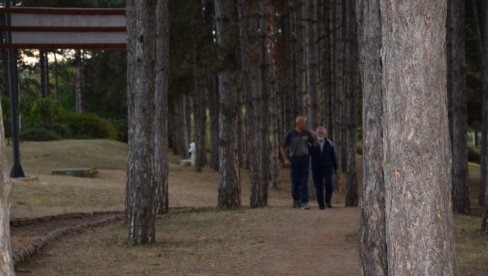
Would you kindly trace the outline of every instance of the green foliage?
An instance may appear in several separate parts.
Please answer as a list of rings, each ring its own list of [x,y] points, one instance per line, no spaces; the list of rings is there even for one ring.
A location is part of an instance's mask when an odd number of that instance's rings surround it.
[[[49,141],[58,140],[62,138],[54,132],[45,128],[29,128],[31,129],[27,129],[22,132],[22,140],[31,141]]]
[[[468,161],[471,162],[479,164],[481,160],[481,156],[479,147],[472,146],[468,146]]]
[[[95,114],[82,114],[71,112],[64,112],[56,117],[56,122],[67,126],[71,129],[73,138],[84,139],[100,138],[107,139],[117,139],[117,130],[108,120],[104,119],[99,116]]]

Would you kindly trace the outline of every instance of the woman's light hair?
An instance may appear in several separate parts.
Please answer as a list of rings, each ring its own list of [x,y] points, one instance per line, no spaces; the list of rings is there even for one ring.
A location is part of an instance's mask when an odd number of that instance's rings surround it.
[[[321,126],[317,127],[316,130],[317,132],[322,130],[327,131],[325,127]]]

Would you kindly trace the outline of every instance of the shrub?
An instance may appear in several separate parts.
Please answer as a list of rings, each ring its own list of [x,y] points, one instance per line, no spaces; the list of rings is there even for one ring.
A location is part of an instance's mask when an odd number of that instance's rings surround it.
[[[102,118],[97,115],[93,114],[82,114],[71,112],[65,112],[58,115],[55,121],[59,124],[63,124],[69,127],[72,133],[72,138],[85,139],[99,138],[102,139],[117,139],[117,129],[107,120]]]
[[[356,154],[361,155],[362,155],[363,151],[363,147],[362,143],[358,142],[356,145]]]
[[[468,146],[468,161],[471,162],[480,164],[481,156],[479,147],[472,146]]]
[[[43,126],[45,129],[55,133],[60,137],[65,139],[72,138],[73,136],[72,131],[69,126],[65,124],[61,124],[57,123],[58,124],[52,124]]]
[[[22,132],[22,140],[31,141],[49,141],[58,140],[62,138],[53,131],[43,128],[29,128],[31,129],[27,129]]]

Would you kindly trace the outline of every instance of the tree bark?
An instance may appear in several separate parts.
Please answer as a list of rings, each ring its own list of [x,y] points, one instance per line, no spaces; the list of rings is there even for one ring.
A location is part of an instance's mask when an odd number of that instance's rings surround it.
[[[39,61],[40,69],[41,89],[41,96],[44,97],[48,97],[49,95],[49,77],[48,58],[47,51],[44,49],[40,49],[39,52]]]
[[[211,166],[215,171],[219,171],[219,101],[218,80],[214,77],[208,81],[212,84],[209,89],[209,101],[210,119],[211,143],[212,147],[211,156]]]
[[[318,104],[317,81],[317,66],[316,62],[317,58],[316,43],[316,23],[315,16],[316,8],[314,0],[305,0],[305,38],[306,81],[308,122],[310,128],[316,128],[318,125]]]
[[[385,216],[385,191],[383,169],[383,130],[382,126],[383,106],[382,65],[380,59],[380,53],[382,46],[380,9],[379,0],[358,0],[356,4],[356,11],[358,31],[358,38],[360,47],[360,70],[362,79],[363,93],[363,177],[361,199],[360,248],[362,275],[373,275],[377,276],[388,275]]]
[[[157,206],[159,214],[163,214],[168,212],[169,208],[168,180],[169,168],[167,159],[168,153],[168,95],[169,73],[169,21],[168,0],[157,0],[156,13],[156,48],[157,50],[156,57],[155,96],[156,103],[155,110],[155,134],[154,138],[155,150],[155,178],[158,185],[157,190]]]
[[[78,49],[77,49],[75,53],[76,72],[75,77],[76,81],[75,90],[75,109],[77,113],[83,113],[83,101],[84,87],[85,81],[84,74],[83,57],[82,50]]]
[[[381,58],[383,66],[384,109],[384,134],[383,138],[384,158],[386,238],[388,257],[388,275],[457,275],[456,252],[454,241],[451,193],[451,150],[448,131],[446,81],[446,1],[437,0],[404,2],[380,0],[380,5],[382,28],[382,45]]]
[[[481,165],[480,170],[481,170],[480,193],[484,195],[484,203],[481,230],[484,232],[488,232],[488,183],[488,114],[488,15],[488,4],[485,0],[482,5],[483,22],[482,26],[483,34],[483,84],[482,123],[481,156]]]
[[[356,99],[357,101],[356,88],[358,75],[357,66],[357,40],[356,17],[354,0],[345,0],[345,28],[345,39],[346,43],[345,60],[345,75],[346,109],[345,118],[346,126],[345,145],[346,153],[345,157],[346,169],[346,207],[354,207],[358,206],[358,182],[356,172]]]
[[[484,64],[485,60],[485,57],[483,45],[483,37],[481,34],[481,30],[480,25],[484,24],[485,20],[481,21],[479,19],[480,17],[478,11],[477,0],[470,0],[470,5],[471,9],[472,19],[475,36],[476,44],[476,48],[479,56],[482,57],[482,75],[484,80],[484,72],[486,68]],[[484,192],[485,186],[483,181],[479,181],[478,204],[479,206],[483,206],[484,200]],[[479,145],[478,138],[478,128],[474,128],[474,145],[477,146]],[[486,15],[486,2],[483,2],[483,6],[485,10],[482,14]],[[484,88],[485,84],[483,80],[483,86]],[[482,19],[485,19],[485,15]],[[487,91],[486,89],[482,91]],[[483,177],[480,179],[484,179]]]
[[[12,257],[12,252],[10,238],[10,207],[12,203],[12,188],[10,180],[8,176],[9,175],[6,154],[7,154],[6,147],[3,122],[3,113],[0,106],[0,167],[1,171],[0,178],[0,248],[1,255],[0,262],[0,274],[8,276],[15,275],[14,265]]]
[[[156,69],[162,69],[159,64],[163,58],[157,59],[157,24],[156,16],[157,0],[149,0],[142,3],[134,0],[126,1],[128,43],[127,47],[128,119],[129,128],[128,139],[128,167],[126,208],[129,230],[129,244],[133,245],[148,244],[155,242],[155,219],[157,214],[159,199],[157,195],[158,188],[163,185],[159,182],[157,170],[162,169],[156,165],[159,157],[157,147],[161,146],[162,141],[155,141],[158,137],[157,132],[162,130],[155,129],[162,124],[156,121],[156,111],[161,111],[158,100],[162,101],[160,93],[156,93]]]
[[[450,116],[450,125],[452,156],[452,176],[453,208],[454,212],[469,214],[470,209],[468,171],[467,140],[467,121],[466,98],[465,49],[465,1],[461,0],[448,0],[448,14],[450,14],[447,19],[448,30],[447,35],[448,45],[447,56],[448,72],[447,85],[449,98]]]
[[[239,208],[241,204],[240,195],[241,191],[240,186],[240,177],[238,157],[237,151],[238,147],[236,134],[234,129],[237,123],[237,117],[239,98],[237,86],[238,82],[238,58],[236,40],[232,32],[238,27],[234,18],[235,8],[233,1],[221,0],[215,0],[216,40],[219,50],[218,54],[219,70],[218,74],[219,96],[220,111],[219,116],[219,145],[220,143],[219,156],[220,164],[219,173],[220,177],[219,184],[218,208]]]

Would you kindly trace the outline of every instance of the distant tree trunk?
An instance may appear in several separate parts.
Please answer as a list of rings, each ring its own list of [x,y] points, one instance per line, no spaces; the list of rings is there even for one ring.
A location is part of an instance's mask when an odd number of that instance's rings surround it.
[[[356,172],[356,99],[357,101],[356,88],[358,75],[357,66],[357,34],[356,25],[355,0],[346,0],[345,3],[345,39],[346,43],[345,60],[345,75],[346,109],[345,118],[346,126],[345,144],[346,154],[345,158],[346,168],[346,207],[354,207],[358,206],[358,182]]]
[[[39,52],[39,63],[40,69],[41,89],[41,96],[44,97],[48,97],[49,95],[49,75],[48,62],[49,64],[47,52],[45,49],[40,49]]]
[[[317,66],[316,35],[316,25],[315,16],[316,8],[314,0],[305,0],[305,38],[306,75],[307,97],[307,102],[308,122],[310,127],[314,128],[318,126],[318,106],[317,79]]]
[[[305,32],[304,17],[305,9],[304,0],[296,0],[296,25],[297,41],[296,46],[297,74],[297,100],[296,104],[297,104],[298,115],[306,116],[307,112],[307,107],[305,102],[304,104],[304,98],[306,90],[306,68],[305,43]]]
[[[209,90],[209,101],[210,119],[211,143],[212,147],[211,156],[211,166],[215,171],[219,171],[219,100],[218,81],[215,76],[212,75],[211,79],[209,79],[209,83],[211,83]]]
[[[452,149],[452,172],[453,210],[459,213],[470,214],[470,208],[468,172],[467,139],[467,119],[466,100],[465,49],[465,1],[461,0],[448,0],[448,13],[447,22],[448,28],[447,35],[448,45],[447,56],[448,72],[447,87],[451,111],[449,116],[450,120],[451,145]]]
[[[343,168],[344,160],[344,153],[343,149],[344,147],[343,114],[344,82],[343,78],[344,72],[343,56],[344,52],[343,29],[343,7],[341,3],[334,2],[332,8],[335,9],[333,16],[334,20],[333,44],[334,50],[334,64],[335,70],[333,78],[335,79],[334,84],[335,83],[333,101],[334,105],[333,106],[334,121],[332,133],[333,133],[333,141],[335,142],[336,152],[340,167]],[[340,188],[339,186],[334,188]]]
[[[268,78],[269,88],[269,102],[268,100],[270,114],[268,123],[271,130],[270,136],[271,140],[271,159],[270,161],[271,177],[272,188],[278,188],[280,167],[280,153],[279,155],[280,147],[280,122],[282,118],[280,115],[281,103],[281,99],[278,95],[279,90],[276,70],[278,65],[277,64],[277,44],[274,39],[275,35],[274,24],[274,20],[275,8],[271,5],[269,5],[265,16],[267,33],[266,37],[267,41],[266,44],[269,45],[268,68],[266,74]]]
[[[239,208],[241,204],[240,195],[241,191],[240,186],[240,176],[237,149],[238,150],[237,140],[235,129],[237,122],[237,112],[239,112],[239,98],[237,86],[238,76],[238,58],[236,41],[232,31],[238,27],[234,18],[235,8],[233,1],[223,0],[215,0],[216,40],[219,47],[218,57],[220,68],[218,75],[219,95],[220,112],[219,117],[219,142],[220,146],[219,153],[220,166],[219,170],[220,178],[218,202],[218,208]]]
[[[484,64],[484,57],[483,38],[482,38],[480,25],[485,23],[479,20],[480,17],[478,11],[477,0],[470,0],[471,16],[475,36],[477,55],[482,57],[482,64]],[[479,206],[483,206],[484,198],[484,181],[479,181],[478,204]],[[479,145],[478,137],[479,127],[477,126],[473,129],[474,135],[474,145],[477,146]],[[483,65],[481,71],[484,72],[485,65]],[[486,2],[483,2],[482,6],[486,6]],[[486,15],[486,12],[481,14]],[[486,16],[481,17],[484,19]],[[482,90],[485,91],[487,90]]]
[[[57,101],[59,94],[59,74],[58,65],[57,54],[55,50],[54,53],[54,76],[55,80],[54,87],[54,92],[55,98]]]
[[[161,93],[156,93],[156,89],[163,83],[156,84],[156,68],[163,69],[159,66],[163,58],[156,59],[156,54],[162,54],[158,48],[156,11],[158,0],[150,0],[142,2],[133,0],[127,0],[126,5],[128,42],[127,46],[128,120],[129,129],[128,138],[128,167],[126,208],[129,230],[129,244],[136,245],[153,243],[155,239],[155,221],[160,201],[157,194],[158,188],[162,186],[157,171],[162,169],[157,165],[166,162],[154,160],[160,158],[163,150],[158,151],[157,147],[163,147],[164,142],[157,141],[156,128],[161,127],[162,123],[156,122],[156,111],[162,112],[160,105],[164,100]]]
[[[79,113],[83,113],[83,99],[85,80],[84,73],[84,69],[83,62],[84,64],[82,50],[78,49],[77,49],[75,53],[76,72],[75,76],[76,82],[75,92],[75,96],[76,112]]]
[[[195,146],[196,148],[195,171],[201,172],[203,167],[206,163],[206,151],[205,147],[206,143],[206,125],[207,121],[206,110],[206,98],[207,90],[206,78],[205,73],[196,71],[195,70],[196,86],[194,88],[193,102],[194,120]]]
[[[483,37],[483,81],[482,126],[481,153],[481,171],[480,194],[484,194],[484,205],[481,231],[488,232],[488,15],[488,2],[483,1],[481,14],[483,15]]]
[[[385,212],[385,191],[383,169],[383,130],[382,126],[383,108],[382,65],[380,60],[382,44],[381,29],[380,7],[379,0],[357,0],[356,5],[356,12],[360,50],[360,68],[362,79],[363,105],[363,177],[361,199],[360,249],[362,275],[373,275],[377,276],[388,275],[386,239]]]
[[[7,164],[7,160],[6,156],[7,154],[4,131],[2,110],[0,106],[0,168],[1,172],[0,177],[0,223],[1,221],[0,230],[0,252],[2,257],[0,263],[0,274],[8,276],[15,275],[14,265],[12,257],[12,253],[10,237],[10,207],[12,203],[12,198],[11,183],[8,177],[9,174]]]
[[[446,1],[438,0],[418,1],[394,1],[380,0],[382,32],[382,44],[381,57],[383,68],[384,108],[383,131],[386,231],[389,275],[457,275],[456,252],[454,241],[451,192],[451,150],[448,130],[446,82]]]
[[[168,166],[168,90],[169,76],[169,21],[168,0],[157,0],[156,13],[156,61],[155,92],[155,135],[154,139],[155,149],[155,178],[158,185],[157,190],[157,206],[159,214],[167,213],[169,209],[168,182],[169,167]]]
[[[299,107],[299,100],[300,96],[298,82],[299,69],[297,57],[298,52],[297,47],[298,36],[297,17],[297,0],[289,0],[290,9],[289,22],[290,35],[289,39],[290,47],[290,78],[289,76],[291,91],[291,98],[292,120],[289,124],[290,128],[293,126],[295,117],[300,115],[301,111]]]

